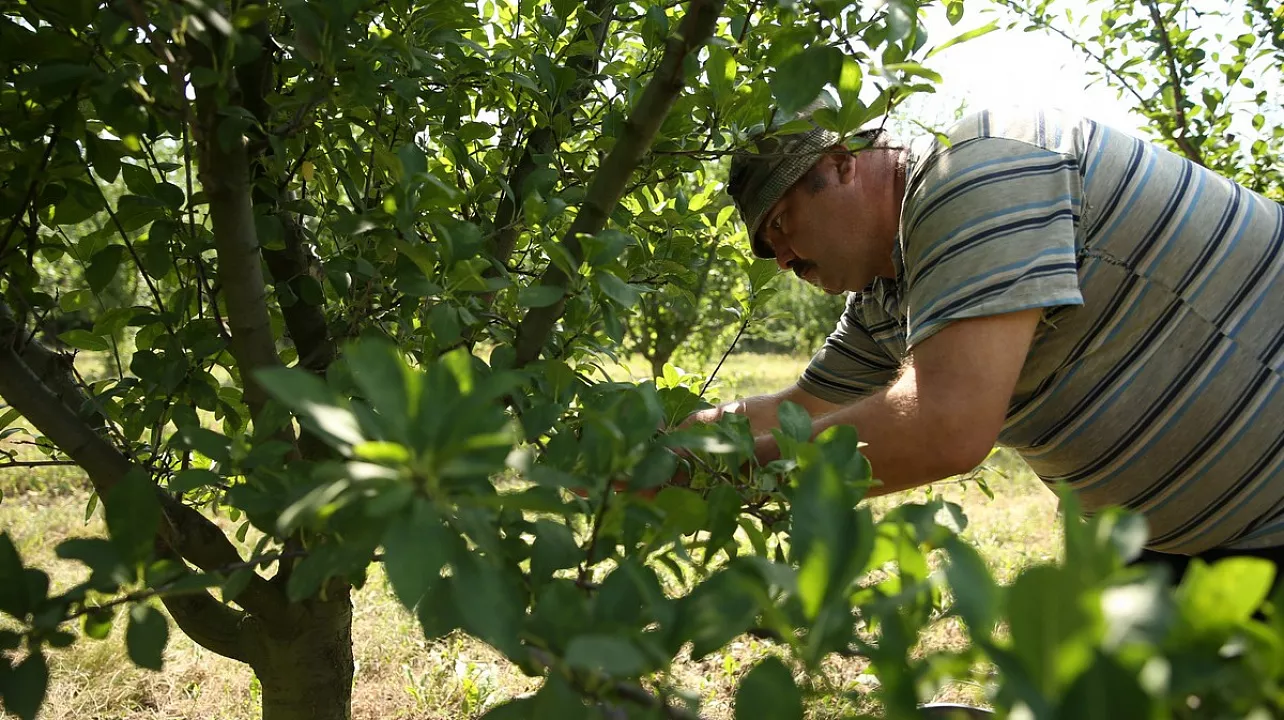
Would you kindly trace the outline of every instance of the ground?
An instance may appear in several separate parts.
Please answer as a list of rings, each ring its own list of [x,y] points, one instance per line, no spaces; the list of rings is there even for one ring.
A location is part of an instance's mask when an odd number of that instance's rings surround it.
[[[354,720],[433,719],[450,720],[477,717],[496,703],[537,686],[483,644],[457,636],[431,643],[424,641],[413,620],[393,598],[376,566],[371,581],[354,597],[354,645],[357,666],[354,693]],[[127,659],[120,622],[107,642],[83,641],[51,657],[53,678],[42,720],[156,720],[176,718],[211,720],[248,720],[258,717],[259,696],[249,668],[201,649],[176,630],[171,634],[164,673],[136,669]],[[991,500],[973,484],[943,484],[937,490],[963,505],[970,522],[963,536],[977,547],[999,579],[1006,582],[1029,563],[1053,559],[1061,538],[1053,495],[1016,461],[997,455],[987,476],[995,497]],[[85,521],[88,496],[83,483],[64,468],[41,468],[0,473],[0,528],[11,534],[25,560],[50,571],[56,588],[77,582],[80,565],[55,559],[52,548],[67,537],[101,535],[100,512]],[[703,717],[731,719],[734,688],[739,676],[771,647],[748,636],[700,662],[680,662],[673,673],[679,684],[703,698]],[[733,355],[719,374],[723,398],[782,388],[796,377],[806,359],[784,356]],[[831,661],[823,683],[836,692],[869,687],[872,680],[860,659]],[[923,641],[924,650],[959,647],[964,635],[948,622],[933,627]],[[807,714],[816,720],[841,717],[853,708],[841,703],[816,702]],[[961,684],[942,691],[937,701],[980,700],[979,688]],[[907,499],[906,494],[877,499],[875,509],[887,508]],[[236,524],[223,517],[220,523],[234,532]]]

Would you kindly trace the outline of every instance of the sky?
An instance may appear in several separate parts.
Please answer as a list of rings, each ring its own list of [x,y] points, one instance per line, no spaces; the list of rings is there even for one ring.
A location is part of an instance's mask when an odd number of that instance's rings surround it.
[[[1141,138],[1153,137],[1142,130],[1147,120],[1131,109],[1135,99],[1130,96],[1121,97],[1115,89],[1087,74],[1097,66],[1062,37],[1045,31],[1023,32],[1024,23],[1013,29],[1005,29],[1015,15],[990,3],[968,0],[962,20],[955,26],[948,25],[943,8],[936,4],[928,8],[924,22],[929,38],[928,47],[938,45],[961,33],[999,19],[1001,29],[945,50],[924,63],[943,77],[936,93],[915,95],[902,106],[901,114],[921,117],[928,125],[947,125],[964,99],[968,110],[1019,105],[1057,108],[1084,116]],[[1191,0],[1191,6],[1204,11],[1219,10],[1221,15],[1205,13],[1193,41],[1202,43],[1211,52],[1217,49],[1216,33],[1223,33],[1222,45],[1246,29],[1240,24],[1244,0]],[[1086,19],[1093,24],[1103,5],[1085,0],[1056,0],[1052,7],[1063,15],[1058,26],[1086,39],[1090,32],[1070,26],[1063,16],[1068,8],[1076,19]],[[1249,111],[1243,104],[1234,107],[1232,129],[1242,137],[1254,135],[1248,126],[1255,111],[1266,112],[1271,127],[1284,121],[1284,113],[1270,110],[1269,106]],[[1269,90],[1275,103],[1284,102],[1284,81],[1276,71],[1258,79],[1257,89],[1235,88],[1235,97],[1246,101],[1259,89]]]
[[[942,9],[936,6],[929,11],[925,22],[930,46],[938,45],[961,33],[999,19],[1001,28],[984,36],[946,49],[924,63],[943,77],[935,94],[912,97],[902,109],[904,114],[921,113],[928,122],[952,119],[954,110],[966,99],[968,111],[1016,104],[1054,108],[1086,116],[1117,129],[1140,136],[1145,119],[1131,112],[1130,104],[1102,82],[1088,76],[1092,63],[1062,37],[1043,32],[1024,32],[1019,28],[1006,30],[1009,15],[990,10],[987,3],[965,2],[965,14],[957,25],[950,26]],[[1062,0],[1058,5],[1076,10],[1087,7],[1081,0]],[[1085,12],[1075,12],[1081,18]]]

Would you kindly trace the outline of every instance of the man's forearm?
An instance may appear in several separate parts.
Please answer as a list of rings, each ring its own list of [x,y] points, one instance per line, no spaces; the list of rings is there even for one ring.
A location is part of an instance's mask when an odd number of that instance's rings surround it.
[[[754,396],[735,401],[727,406],[727,411],[732,412],[746,416],[752,430],[755,435],[767,433],[772,429],[778,427],[777,411],[782,401],[780,394],[774,394]]]
[[[959,447],[942,413],[920,402],[911,371],[890,387],[855,403],[813,419],[813,437],[835,425],[855,426],[860,441],[866,444],[862,452],[871,465],[873,476],[883,484],[870,490],[870,496],[896,492],[926,484],[970,470],[984,458],[984,451],[977,459],[975,447]],[[758,462],[766,462],[779,457],[779,450],[770,434],[758,436]]]

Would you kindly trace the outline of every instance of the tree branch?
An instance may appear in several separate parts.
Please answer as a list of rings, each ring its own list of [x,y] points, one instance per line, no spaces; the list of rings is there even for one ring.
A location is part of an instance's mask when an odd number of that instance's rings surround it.
[[[0,301],[0,396],[67,456],[85,471],[95,491],[104,503],[110,503],[111,491],[134,466],[126,456],[110,444],[72,409],[86,406],[88,400],[68,377],[55,382],[44,381],[34,373],[16,346],[20,330],[6,304]],[[179,555],[206,571],[241,561],[240,554],[219,528],[197,511],[157,488],[166,520],[160,530],[161,539]],[[257,574],[238,601],[244,608],[267,618],[284,617],[285,596]],[[24,355],[36,351],[37,344],[27,345]],[[59,395],[51,389],[51,385],[60,389]]]
[[[251,649],[258,646],[246,635],[245,614],[219,602],[207,590],[191,593],[165,595],[165,585],[145,592],[158,595],[179,628],[197,644],[219,655],[247,663],[251,661]],[[174,552],[162,543],[156,542],[157,555],[181,562]]]
[[[218,265],[219,279],[223,289],[232,341],[231,349],[243,383],[246,402],[253,417],[258,418],[267,400],[267,394],[254,375],[257,369],[281,366],[267,308],[267,296],[251,194],[250,161],[244,136],[240,133],[219,133],[223,120],[216,85],[196,89],[196,121],[194,131],[200,158],[199,177],[208,198]],[[192,48],[196,65],[214,70],[209,49],[193,42]]]
[[[289,176],[283,184],[279,178],[267,178],[268,161],[274,151],[271,143],[261,136],[254,144],[259,151],[254,158],[247,157],[250,167],[251,202],[262,212],[270,213],[282,224],[283,246],[279,249],[260,249],[271,277],[288,336],[297,351],[299,367],[319,376],[324,374],[338,354],[336,343],[330,331],[323,306],[309,302],[305,286],[310,281],[320,282],[306,249],[303,229],[291,214],[280,209],[278,198],[266,193],[265,186],[278,186],[281,194],[288,193]],[[260,127],[267,128],[271,119],[271,109],[266,96],[273,85],[274,73],[271,54],[264,52],[254,61],[239,68],[237,74],[244,107],[255,117]],[[299,454],[312,460],[328,454],[326,446],[315,437],[305,434],[298,442]],[[271,43],[266,22],[260,22],[248,30],[267,48]],[[299,161],[288,170],[291,178],[307,154],[311,144],[305,143]],[[294,302],[281,301],[286,290],[294,296]],[[369,175],[366,187],[367,196],[369,191]]]
[[[1175,52],[1173,48],[1159,8],[1155,0],[1144,0],[1150,12],[1165,58],[1173,94],[1173,102],[1177,127],[1172,138],[1186,157],[1201,166],[1205,164],[1199,149],[1194,146],[1186,136],[1189,130],[1184,106],[1186,102],[1183,86],[1184,81],[1177,68]]]
[[[687,56],[702,47],[712,33],[725,0],[692,0],[677,34],[668,38],[665,52],[659,67],[648,83],[620,138],[594,175],[583,205],[560,243],[572,258],[572,268],[581,262],[583,253],[579,236],[596,234],[605,227],[609,214],[618,203],[630,176],[650,147],[661,124],[684,86],[684,62]],[[516,367],[524,367],[539,356],[551,330],[564,311],[566,290],[570,278],[555,264],[551,264],[542,279],[540,285],[562,288],[563,296],[555,304],[529,310],[519,327],[516,342]]]

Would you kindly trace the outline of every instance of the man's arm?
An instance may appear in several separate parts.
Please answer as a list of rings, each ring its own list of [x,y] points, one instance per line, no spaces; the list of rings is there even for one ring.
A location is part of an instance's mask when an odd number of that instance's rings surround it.
[[[918,345],[913,351],[911,361],[899,378],[888,388],[858,402],[838,408],[813,420],[813,436],[834,425],[855,425],[874,476],[883,486],[872,489],[870,495],[891,493],[923,485],[973,469],[984,460],[997,439],[1041,315],[1041,308],[999,315],[955,321]],[[764,463],[780,456],[774,440],[769,434],[758,436],[757,461]]]
[[[777,410],[784,401],[791,401],[805,408],[813,418],[830,415],[844,406],[816,397],[796,384],[777,392],[740,399],[712,408],[694,413],[682,423],[682,427],[695,423],[714,423],[725,413],[738,413],[746,416],[755,435],[763,434],[778,426]]]

